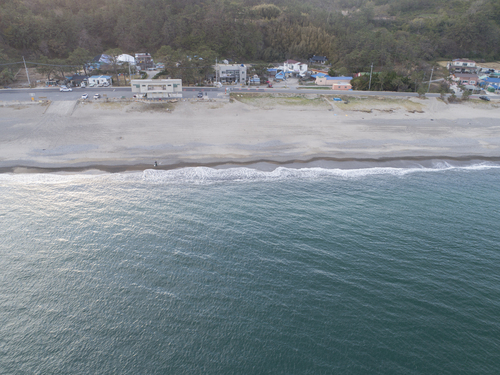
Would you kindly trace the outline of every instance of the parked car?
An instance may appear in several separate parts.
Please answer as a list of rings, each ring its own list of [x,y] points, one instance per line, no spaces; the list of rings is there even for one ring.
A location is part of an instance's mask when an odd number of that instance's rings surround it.
[[[109,83],[107,82],[105,82],[101,85],[104,87],[109,87]]]
[[[85,100],[86,99],[88,99],[88,94],[86,93],[84,93],[81,98]]]
[[[91,83],[90,84],[89,82],[88,87],[94,87],[97,85],[93,82]]]
[[[479,96],[479,98],[486,101],[490,101],[490,98],[487,96]]]
[[[197,95],[198,98],[203,98],[203,93],[201,92],[200,91]]]
[[[98,99],[102,96],[98,93],[97,93],[94,95],[94,99]]]
[[[61,87],[60,90],[62,92],[71,92],[72,90],[71,88],[63,87]]]

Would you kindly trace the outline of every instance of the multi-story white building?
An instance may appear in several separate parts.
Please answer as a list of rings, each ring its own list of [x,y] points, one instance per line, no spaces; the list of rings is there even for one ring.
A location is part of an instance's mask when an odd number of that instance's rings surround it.
[[[478,69],[478,68],[475,61],[464,59],[455,59],[453,60],[447,64],[447,67],[450,71],[458,73],[476,73]]]
[[[217,81],[223,83],[245,83],[247,79],[247,67],[243,64],[218,64],[215,66]]]
[[[142,80],[132,80],[131,83],[132,88],[132,92],[137,93],[148,98],[156,99],[163,98],[182,98],[182,79],[146,79]]]

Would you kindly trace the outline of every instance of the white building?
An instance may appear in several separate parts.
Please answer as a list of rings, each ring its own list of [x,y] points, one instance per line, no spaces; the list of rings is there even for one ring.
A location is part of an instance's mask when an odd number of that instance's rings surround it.
[[[140,80],[132,80],[131,82],[132,92],[141,94],[148,98],[156,99],[159,98],[182,98],[182,79],[142,79]]]
[[[284,73],[288,75],[304,77],[306,74],[308,69],[308,65],[306,63],[302,63],[294,60],[286,60],[283,66],[283,69]]]
[[[453,60],[447,64],[447,68],[451,71],[459,73],[476,73],[478,69],[477,65],[476,67],[476,62],[471,60],[465,59],[455,59]]]
[[[95,75],[88,78],[88,84],[102,85],[105,84],[111,85],[112,83],[112,78],[111,76],[103,75],[99,76]]]
[[[117,57],[117,62],[120,64],[127,63],[131,65],[136,65],[136,61],[134,57],[130,55],[126,54],[122,54],[118,56]]]
[[[245,83],[247,78],[247,67],[243,64],[217,64],[215,67],[216,72],[216,76],[219,82],[224,83]]]

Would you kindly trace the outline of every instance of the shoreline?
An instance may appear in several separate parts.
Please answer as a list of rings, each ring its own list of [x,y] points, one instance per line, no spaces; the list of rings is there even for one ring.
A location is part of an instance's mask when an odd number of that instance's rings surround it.
[[[218,101],[204,102],[181,102],[174,105],[163,103],[159,104],[73,101],[54,102],[47,106],[28,106],[16,105],[0,107],[0,173],[78,173],[94,170],[106,173],[137,171],[154,168],[154,161],[158,162],[157,170],[169,170],[196,166],[213,168],[246,167],[268,170],[281,166],[294,168],[315,166],[344,169],[377,166],[431,165],[437,162],[450,162],[464,164],[475,162],[500,162],[500,106],[495,103],[472,102],[458,105],[446,104],[436,98],[351,98],[348,104],[332,102],[328,97],[313,94],[297,95],[241,95],[231,103]]]
[[[185,162],[155,166],[150,164],[126,164],[114,165],[96,164],[81,166],[46,167],[40,166],[17,165],[6,167],[0,167],[0,174],[61,173],[119,173],[136,172],[151,169],[161,171],[168,171],[186,168],[206,167],[215,169],[246,168],[262,171],[271,171],[279,167],[283,167],[292,169],[315,168],[349,170],[371,168],[413,168],[417,167],[432,168],[437,164],[444,163],[459,167],[489,163],[500,163],[500,157],[483,157],[475,155],[474,156],[452,157],[419,156],[402,158],[394,157],[386,157],[377,159],[363,158],[346,158],[316,157],[305,160],[296,159],[283,161],[267,160],[263,159],[251,161],[197,162]]]

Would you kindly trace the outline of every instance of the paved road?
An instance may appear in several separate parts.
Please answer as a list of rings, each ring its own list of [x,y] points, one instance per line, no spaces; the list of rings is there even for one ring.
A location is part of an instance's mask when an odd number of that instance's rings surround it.
[[[247,92],[270,93],[289,93],[302,94],[306,93],[315,94],[335,95],[394,96],[401,97],[418,96],[418,93],[396,92],[364,91],[339,91],[320,89],[309,89],[293,87],[284,88],[284,87],[269,88],[261,87],[238,87],[231,86],[222,88],[204,87],[187,87],[183,89],[183,98],[196,98],[199,92],[202,92],[204,96],[213,99],[223,97],[225,93],[243,93]],[[31,101],[31,94],[35,94],[35,100],[47,99],[53,101],[78,100],[83,93],[88,93],[90,98],[96,93],[100,93],[102,97],[115,98],[132,98],[133,94],[130,87],[86,88],[76,88],[71,92],[61,92],[57,88],[17,89],[0,89],[0,101]],[[500,100],[500,95],[490,95],[491,99]],[[438,97],[439,94],[429,93],[427,97]],[[472,95],[471,98],[478,98],[480,95]]]

